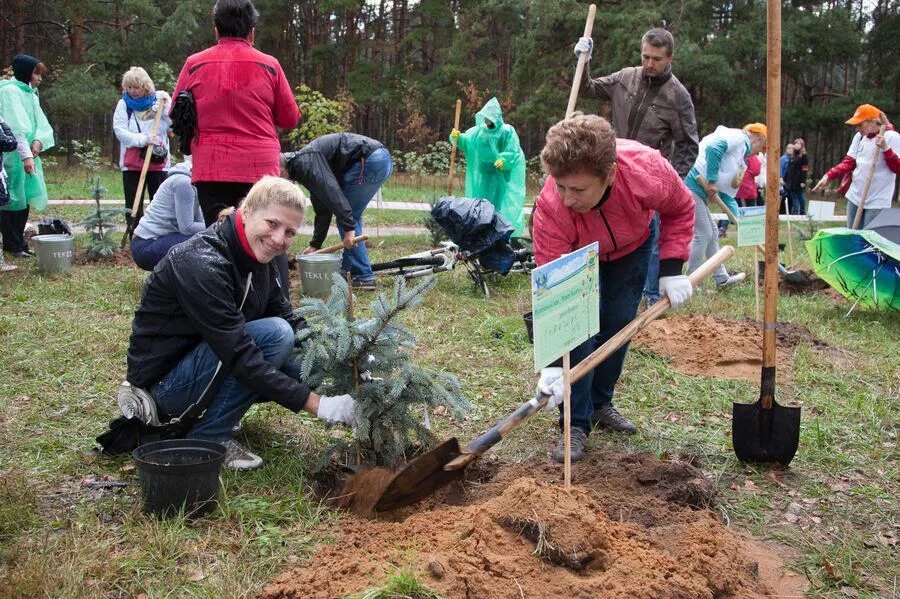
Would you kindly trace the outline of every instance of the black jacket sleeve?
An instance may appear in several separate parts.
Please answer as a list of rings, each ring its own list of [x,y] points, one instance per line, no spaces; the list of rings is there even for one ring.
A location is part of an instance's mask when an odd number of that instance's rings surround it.
[[[246,321],[234,299],[237,295],[230,265],[224,264],[209,264],[201,271],[190,261],[172,261],[172,271],[174,292],[188,319],[235,379],[247,388],[252,390],[265,400],[274,401],[296,412],[304,407],[309,395],[309,388],[285,374],[265,360],[264,356],[245,329]],[[281,292],[274,283],[266,294]]]
[[[0,151],[5,152],[10,152],[16,150],[17,146],[17,141],[15,136],[8,124],[4,121],[0,121],[0,129],[2,129],[2,135],[0,135]]]

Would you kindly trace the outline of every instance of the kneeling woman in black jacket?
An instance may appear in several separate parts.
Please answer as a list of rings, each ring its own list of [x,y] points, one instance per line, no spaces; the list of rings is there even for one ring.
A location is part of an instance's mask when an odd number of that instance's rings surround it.
[[[236,212],[217,224],[174,247],[148,277],[133,323],[127,358],[127,384],[120,390],[119,401],[125,415],[138,415],[146,420],[177,416],[201,396],[214,377],[220,362],[226,375],[209,389],[216,394],[202,417],[189,431],[187,437],[222,442],[229,448],[224,465],[235,470],[259,467],[263,460],[232,440],[232,430],[254,402],[273,401],[295,412],[305,410],[323,419],[353,425],[356,402],[348,395],[333,397],[319,396],[297,379],[299,367],[291,360],[296,330],[303,324],[281,292],[278,270],[272,259],[287,251],[303,220],[304,200],[302,192],[287,180],[269,176],[254,185]],[[153,401],[141,401],[142,390],[148,391]],[[156,408],[164,415],[147,413]]]

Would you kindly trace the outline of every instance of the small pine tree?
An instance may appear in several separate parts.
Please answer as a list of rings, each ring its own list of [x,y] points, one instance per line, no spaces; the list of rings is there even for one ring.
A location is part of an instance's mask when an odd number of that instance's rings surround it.
[[[95,211],[77,223],[90,232],[90,238],[85,247],[87,257],[90,261],[95,261],[107,256],[111,256],[119,250],[119,244],[114,238],[115,225],[119,221],[118,216],[129,212],[127,208],[122,207],[103,209],[100,202],[106,190],[101,184],[98,177],[91,188],[95,202]]]
[[[401,312],[422,305],[426,294],[436,284],[433,276],[409,290],[403,277],[397,277],[390,300],[382,293],[371,303],[371,317],[359,318],[350,315],[351,296],[347,283],[336,274],[329,299],[303,299],[297,313],[306,319],[308,327],[297,333],[302,345],[298,350],[301,366],[300,379],[323,395],[351,394],[357,401],[356,413],[357,425],[352,437],[354,446],[348,448],[367,466],[392,466],[416,443],[429,441],[429,433],[422,421],[424,411],[442,405],[452,414],[461,415],[470,407],[457,380],[452,375],[419,367],[410,358],[409,351],[416,347],[416,339],[407,329],[394,321]]]

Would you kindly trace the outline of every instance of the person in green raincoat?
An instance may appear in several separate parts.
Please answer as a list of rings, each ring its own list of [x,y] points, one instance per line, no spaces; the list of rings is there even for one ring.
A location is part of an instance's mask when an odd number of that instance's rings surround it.
[[[0,114],[9,125],[17,140],[17,149],[4,154],[4,165],[7,171],[10,202],[0,209],[0,232],[3,238],[3,250],[18,258],[31,256],[24,238],[24,231],[31,207],[41,211],[47,206],[48,196],[39,154],[55,145],[53,131],[40,105],[37,89],[48,70],[44,64],[32,56],[20,54],[12,60],[13,79],[0,81]]]
[[[524,236],[525,224],[523,209],[526,191],[526,164],[516,131],[512,126],[503,122],[501,106],[496,98],[491,98],[475,116],[476,125],[461,134],[456,128],[451,132],[450,140],[456,139],[458,147],[466,157],[467,162],[465,195],[472,198],[487,199],[494,207],[514,228],[512,238],[518,238]]]

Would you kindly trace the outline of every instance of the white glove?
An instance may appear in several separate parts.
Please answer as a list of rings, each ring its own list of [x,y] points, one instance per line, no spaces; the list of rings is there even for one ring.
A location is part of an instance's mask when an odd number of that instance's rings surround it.
[[[356,423],[355,412],[355,400],[348,394],[337,396],[320,396],[317,417],[330,423],[338,423],[345,424],[351,427],[355,427]]]
[[[162,145],[162,140],[158,135],[152,134],[142,134],[142,145],[146,146],[157,145]]]
[[[668,296],[672,309],[677,309],[688,300],[691,298],[693,290],[690,280],[687,275],[678,275],[674,276],[659,277],[659,290],[661,294],[664,293]]]
[[[574,53],[578,58],[583,53],[587,53],[587,60],[591,59],[593,47],[593,42],[592,38],[588,37],[581,37],[574,47]]]
[[[547,411],[552,411],[558,406],[563,403],[564,385],[563,386],[562,368],[558,367],[546,367],[541,370],[540,378],[537,385],[537,391],[550,397],[544,409]]]

